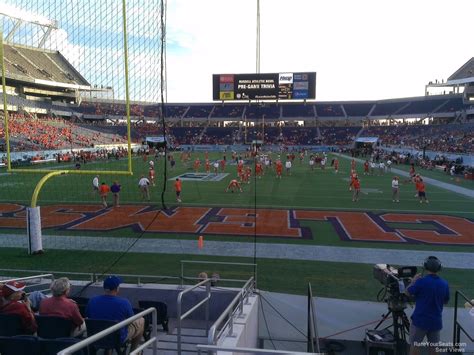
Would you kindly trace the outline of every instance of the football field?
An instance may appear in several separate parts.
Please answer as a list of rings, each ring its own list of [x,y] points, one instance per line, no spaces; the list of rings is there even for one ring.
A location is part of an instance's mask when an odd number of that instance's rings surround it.
[[[430,204],[419,204],[414,185],[401,175],[400,203],[392,202],[391,181],[396,172],[364,176],[362,164],[356,163],[361,185],[360,201],[354,202],[349,188],[350,160],[339,156],[340,166],[337,175],[329,163],[337,156],[329,155],[326,169],[310,168],[308,155],[302,162],[297,155],[289,175],[284,169],[282,179],[277,178],[274,169],[268,169],[261,178],[251,177],[249,183],[242,184],[243,192],[224,192],[230,180],[237,178],[237,169],[228,152],[225,170],[208,174],[204,172],[204,154],[193,153],[189,163],[181,162],[179,153],[175,153],[176,168],[167,167],[166,186],[164,190],[164,159],[155,159],[156,185],[151,187],[150,201],[143,200],[137,183],[141,175],[148,176],[149,162],[139,157],[133,159],[133,177],[100,175],[100,181],[110,185],[117,180],[121,186],[120,207],[110,207],[113,198],[109,196],[109,208],[103,208],[97,195],[92,188],[92,175],[64,175],[53,178],[45,184],[39,196],[44,237],[47,241],[45,255],[30,257],[14,241],[26,233],[25,207],[30,204],[33,191],[42,174],[0,174],[0,225],[2,236],[0,267],[42,270],[61,270],[99,273],[110,272],[126,274],[179,275],[180,259],[257,263],[259,287],[275,291],[303,293],[307,282],[311,281],[318,295],[354,299],[372,299],[380,285],[372,277],[373,262],[381,251],[392,250],[394,255],[412,254],[417,266],[422,263],[424,253],[451,253],[453,267],[447,267],[443,272],[455,288],[473,293],[472,271],[467,260],[465,269],[461,259],[474,252],[474,211],[472,198],[428,183],[426,191]],[[83,168],[102,170],[125,170],[126,161],[108,160],[86,164]],[[472,182],[450,179],[438,172],[427,172],[427,176],[472,190]],[[182,203],[176,201],[173,184],[176,177],[183,179]],[[215,271],[235,277],[241,272],[228,267],[222,267]],[[56,169],[71,169],[73,164],[54,164],[48,167]],[[178,249],[168,250],[164,247],[177,241],[181,243]],[[195,158],[200,158],[201,164],[197,174],[193,168]],[[204,236],[204,248],[198,249],[197,236]],[[208,158],[213,161],[222,159],[222,154],[213,153]],[[245,163],[254,170],[254,161],[248,158]],[[269,153],[275,162],[278,155]]]

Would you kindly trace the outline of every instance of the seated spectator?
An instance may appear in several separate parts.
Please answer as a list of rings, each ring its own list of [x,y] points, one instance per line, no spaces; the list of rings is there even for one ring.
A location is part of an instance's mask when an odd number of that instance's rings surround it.
[[[1,287],[0,314],[18,315],[21,320],[22,329],[25,334],[34,334],[37,330],[37,326],[33,311],[29,300],[25,292],[24,293],[25,283],[14,281],[9,281]]]
[[[68,298],[70,290],[70,283],[68,278],[63,277],[53,281],[50,287],[52,293],[52,297],[42,300],[39,309],[39,314],[43,316],[52,316],[64,318],[73,321],[74,328],[71,331],[71,336],[75,337],[84,333],[86,329],[84,320],[81,315],[78,306],[75,301]]]
[[[131,304],[127,299],[118,296],[120,283],[123,281],[117,276],[108,276],[103,283],[104,293],[106,294],[94,297],[90,299],[86,309],[86,317],[93,319],[97,319],[110,320],[120,322],[133,316],[134,314]],[[131,350],[137,348],[144,332],[144,318],[140,318],[120,330],[120,335],[122,343],[126,341],[131,341]]]

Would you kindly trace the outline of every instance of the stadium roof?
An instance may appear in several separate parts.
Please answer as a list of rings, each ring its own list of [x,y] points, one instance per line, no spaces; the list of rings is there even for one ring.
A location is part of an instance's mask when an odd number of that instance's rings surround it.
[[[4,58],[6,74],[7,78],[39,85],[60,87],[65,88],[74,88],[87,89],[91,87],[87,81],[60,52],[9,44],[4,44]]]
[[[457,70],[447,79],[447,83],[450,84],[460,84],[474,82],[474,57],[473,57]]]

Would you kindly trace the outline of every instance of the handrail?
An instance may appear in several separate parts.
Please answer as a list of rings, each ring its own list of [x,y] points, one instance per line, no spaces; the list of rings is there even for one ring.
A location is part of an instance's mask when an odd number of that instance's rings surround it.
[[[49,273],[53,275],[55,274],[68,275],[86,276],[93,282],[98,282],[100,275],[93,273],[78,272],[62,271],[50,271],[40,270],[18,269],[0,269],[0,272],[11,272],[34,273],[39,273],[37,272],[45,273]],[[169,279],[178,280],[182,279],[178,276],[154,275],[123,274],[121,274],[121,278],[137,278],[137,284],[140,284],[141,279],[152,278]]]
[[[177,329],[177,348],[178,354],[181,354],[181,324],[183,320],[204,304],[206,304],[205,314],[206,320],[206,337],[208,334],[209,310],[209,302],[211,295],[211,289],[210,285],[213,280],[208,278],[202,281],[197,284],[182,291],[178,294],[177,301],[177,320],[178,324]],[[204,285],[206,286],[206,297],[188,310],[186,313],[182,314],[182,299],[185,294],[190,292]]]
[[[454,317],[453,336],[453,346],[459,346],[460,341],[461,331],[471,340],[469,341],[474,341],[474,333],[471,338],[471,336],[463,326],[458,322],[457,318],[458,300],[458,296],[461,296],[466,301],[473,307],[474,307],[474,303],[464,295],[461,291],[457,290],[455,293]]]
[[[47,274],[43,274],[25,277],[8,279],[4,280],[0,280],[0,283],[5,283],[13,281],[22,281],[36,279],[40,279],[48,277],[52,277],[53,281],[54,279],[54,275],[51,273]]]
[[[209,330],[208,339],[208,344],[212,345],[216,345],[216,339],[220,337],[227,325],[230,324],[229,329],[229,334],[232,334],[233,330],[233,318],[232,316],[235,312],[237,308],[235,310],[234,308],[238,302],[241,315],[243,312],[243,304],[244,298],[248,300],[248,297],[255,284],[252,276],[245,284],[223,312],[221,314],[211,327]],[[216,334],[217,330],[220,326],[221,330]],[[226,318],[227,320],[223,325],[221,324]]]
[[[311,283],[308,283],[308,324],[307,347],[307,352],[314,352],[315,350],[319,353],[320,352],[319,339],[316,322],[315,308],[313,296],[312,291]]]
[[[236,353],[249,353],[271,355],[271,354],[288,355],[293,355],[324,354],[322,353],[313,353],[290,351],[285,351],[270,349],[247,348],[239,347],[231,347],[211,345],[206,345],[198,344],[196,346],[198,350],[198,354],[201,354],[201,351],[215,352],[220,351]]]
[[[154,339],[153,346],[153,355],[157,355],[157,344],[158,340],[157,335],[157,311],[153,306],[108,328],[85,339],[71,346],[60,351],[57,355],[67,355],[72,354],[77,351],[112,333],[130,324],[134,321],[145,316],[150,313],[152,313],[152,332],[150,340]]]

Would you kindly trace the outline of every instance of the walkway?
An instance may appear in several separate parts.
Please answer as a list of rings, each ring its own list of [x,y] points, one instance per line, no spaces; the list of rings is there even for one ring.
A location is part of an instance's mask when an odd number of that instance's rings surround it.
[[[142,239],[138,240],[130,238],[63,236],[51,236],[43,235],[43,246],[46,250],[51,249],[90,251],[110,251],[121,252],[125,250],[136,241],[130,252],[144,253],[181,254],[216,256],[245,257],[253,258],[254,253],[254,247],[252,243],[237,242],[205,241],[203,249],[198,249],[197,241],[189,240],[163,239]],[[298,260],[336,262],[372,264],[385,263],[396,265],[409,265],[420,266],[423,260],[427,257],[435,253],[431,251],[364,248],[305,245],[270,243],[257,243],[257,258],[268,258]],[[444,267],[462,269],[474,269],[474,253],[464,252],[442,252],[436,251],[436,256],[442,260]],[[27,248],[27,237],[22,235],[0,235],[0,247],[10,247]]]

